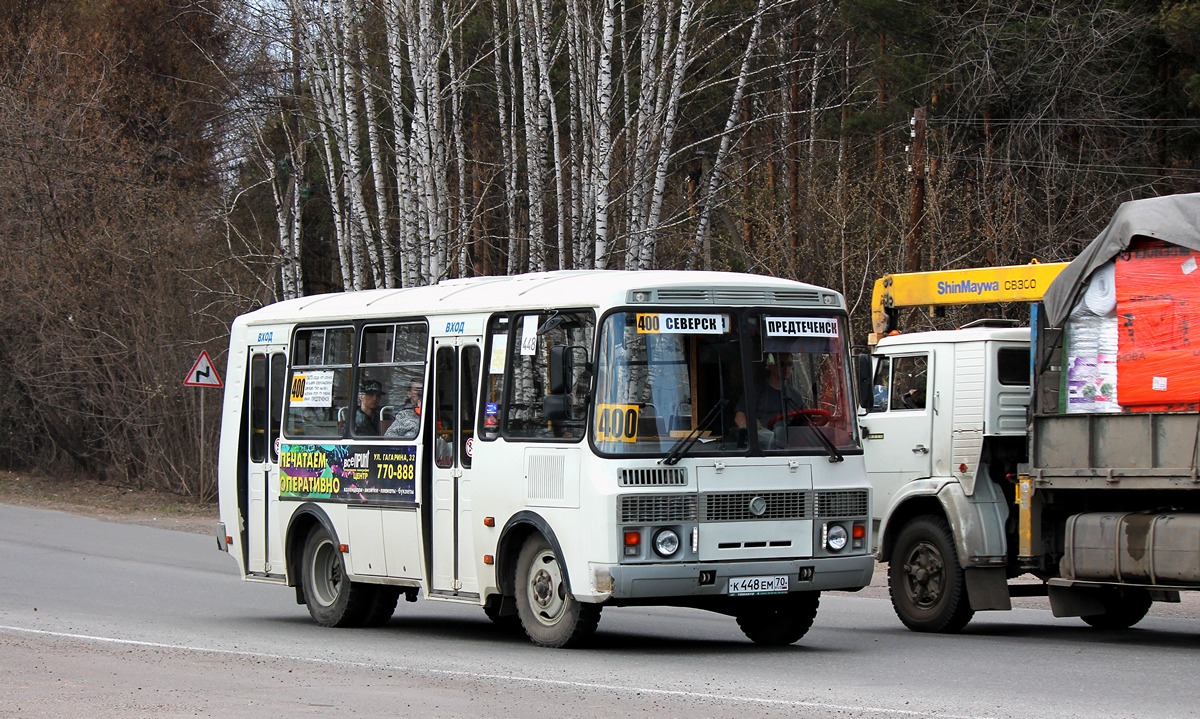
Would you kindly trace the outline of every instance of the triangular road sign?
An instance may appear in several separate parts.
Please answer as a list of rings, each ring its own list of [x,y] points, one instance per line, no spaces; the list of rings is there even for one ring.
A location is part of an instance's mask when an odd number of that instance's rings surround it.
[[[223,386],[222,381],[205,350],[203,350],[186,377],[184,384],[188,386],[211,387],[219,388]]]

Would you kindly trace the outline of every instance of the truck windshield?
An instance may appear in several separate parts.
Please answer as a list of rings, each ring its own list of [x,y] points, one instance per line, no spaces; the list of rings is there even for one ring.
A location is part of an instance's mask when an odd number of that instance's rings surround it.
[[[853,399],[850,395],[844,317],[790,315],[783,312],[738,313],[734,311],[687,312],[646,310],[611,313],[602,323],[596,364],[596,398],[591,417],[591,435],[599,453],[611,455],[674,455],[670,459],[693,455],[764,453],[823,454],[839,460],[841,451],[858,448]]]
[[[694,430],[698,430],[688,454],[744,452],[746,446],[744,436],[740,440],[732,421],[732,405],[743,383],[741,339],[737,316],[729,312],[646,311],[620,312],[607,316],[602,326],[597,360],[596,397],[592,419],[592,435],[598,450],[605,454],[663,454]],[[701,429],[699,425],[707,417],[710,421]]]

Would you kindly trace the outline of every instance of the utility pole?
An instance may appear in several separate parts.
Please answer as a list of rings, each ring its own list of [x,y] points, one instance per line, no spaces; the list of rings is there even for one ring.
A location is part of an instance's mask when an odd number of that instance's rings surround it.
[[[916,107],[910,122],[911,127],[910,184],[910,210],[905,242],[906,272],[921,272],[922,247],[921,238],[925,215],[926,155],[926,111],[924,107]]]

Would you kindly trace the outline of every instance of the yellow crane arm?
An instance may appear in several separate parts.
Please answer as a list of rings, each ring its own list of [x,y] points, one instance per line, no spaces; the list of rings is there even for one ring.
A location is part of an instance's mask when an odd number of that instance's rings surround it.
[[[887,274],[875,282],[872,295],[872,334],[869,340],[873,345],[884,335],[894,329],[894,308],[924,306],[939,306],[1040,300],[1052,281],[1069,263],[1040,263],[1035,261],[1026,265],[1019,265],[910,273]]]

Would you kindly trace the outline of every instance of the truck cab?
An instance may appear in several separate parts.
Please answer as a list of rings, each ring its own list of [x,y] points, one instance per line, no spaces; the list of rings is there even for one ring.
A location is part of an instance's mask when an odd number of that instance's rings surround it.
[[[889,563],[889,586],[898,616],[911,628],[929,631],[952,631],[968,622],[974,609],[1010,607],[1006,585],[1010,554],[1016,550],[1013,499],[1017,464],[1023,460],[1026,446],[1026,418],[1030,395],[1030,329],[1005,322],[986,321],[955,330],[882,336],[870,354],[871,402],[860,414],[866,467],[874,488],[872,513],[878,560]]]

